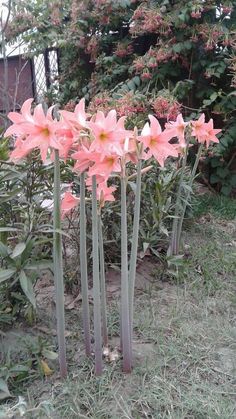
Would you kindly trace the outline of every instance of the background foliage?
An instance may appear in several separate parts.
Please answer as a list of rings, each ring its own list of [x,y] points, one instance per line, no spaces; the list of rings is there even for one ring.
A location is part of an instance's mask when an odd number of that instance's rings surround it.
[[[80,97],[85,96],[90,102],[91,110],[102,108],[115,107],[120,115],[129,114],[130,125],[139,125],[150,111],[163,120],[174,118],[180,110],[188,117],[203,110],[209,118],[213,116],[216,126],[224,129],[215,158],[208,166],[207,176],[211,183],[225,194],[231,193],[236,184],[235,171],[236,130],[235,117],[236,97],[235,93],[236,77],[235,33],[236,25],[236,1],[189,0],[161,0],[157,1],[113,0],[67,0],[62,3],[57,0],[52,1],[49,5],[43,0],[31,1],[14,1],[14,18],[8,28],[7,35],[8,39],[14,39],[21,33],[27,42],[29,54],[36,54],[50,46],[58,46],[60,53],[60,79],[61,89],[57,100],[72,109]]]

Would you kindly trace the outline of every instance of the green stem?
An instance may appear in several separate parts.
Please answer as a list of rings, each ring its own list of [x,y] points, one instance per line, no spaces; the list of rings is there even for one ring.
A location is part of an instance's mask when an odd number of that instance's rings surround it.
[[[102,226],[101,211],[99,211],[98,218],[98,228],[99,246],[100,268],[101,291],[101,304],[102,326],[103,344],[106,348],[108,345],[108,340],[107,319],[107,314],[106,293],[105,272],[104,253],[103,234],[102,230]]]
[[[135,281],[136,277],[137,254],[138,246],[139,229],[140,213],[141,188],[141,175],[142,163],[139,159],[137,166],[137,173],[136,188],[135,199],[134,212],[133,229],[132,240],[131,251],[129,271],[129,297],[130,319],[131,341],[132,343],[133,325],[134,300]]]
[[[97,201],[97,187],[96,176],[92,176],[92,228],[93,244],[92,248],[93,260],[93,280],[94,320],[94,329],[95,351],[95,375],[102,375],[102,346],[101,323],[101,311],[100,288],[99,265],[99,258],[98,235],[98,224]]]
[[[89,309],[88,288],[87,262],[86,232],[86,218],[85,195],[85,173],[81,173],[80,178],[80,259],[81,281],[82,302],[83,324],[85,340],[85,347],[86,355],[89,356],[91,355],[91,346],[90,323],[90,313]]]
[[[62,240],[60,231],[61,229],[61,223],[60,202],[61,198],[60,191],[60,167],[59,154],[58,150],[55,150],[54,173],[54,212],[53,216],[54,232],[54,245],[53,249],[54,261],[54,276],[56,295],[56,305],[57,327],[57,332],[59,352],[59,356],[60,374],[62,378],[66,377],[67,375],[66,348],[65,339],[65,328],[64,305],[64,293],[63,272],[62,249]]]
[[[182,186],[184,175],[185,170],[187,162],[187,158],[189,146],[187,144],[184,155],[182,164],[180,178],[177,193],[175,209],[172,231],[171,239],[170,252],[170,256],[176,255],[177,253],[177,234],[178,228],[179,216],[181,209],[181,200]]]
[[[177,234],[177,247],[179,250],[181,236],[182,232],[182,228],[183,222],[185,216],[187,205],[188,204],[191,192],[191,190],[187,190],[187,195],[185,199],[184,205],[179,222]],[[203,144],[200,144],[200,145],[195,161],[191,174],[189,185],[190,188],[192,188],[193,183],[196,173],[199,162],[201,155],[203,147]]]
[[[127,238],[127,215],[126,192],[126,185],[127,181],[124,172],[121,177],[121,336],[123,359],[123,371],[127,373],[131,372],[132,357],[131,350],[130,322],[129,303],[129,295],[128,272],[128,261]]]

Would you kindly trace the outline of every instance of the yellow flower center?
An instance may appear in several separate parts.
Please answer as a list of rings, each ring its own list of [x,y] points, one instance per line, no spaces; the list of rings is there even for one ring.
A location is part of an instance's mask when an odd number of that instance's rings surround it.
[[[157,142],[157,139],[154,137],[153,136],[150,140],[149,145],[151,146],[155,146]]]
[[[105,141],[109,138],[108,137],[107,133],[103,132],[101,132],[99,136],[100,141]]]
[[[50,132],[48,128],[46,126],[44,129],[43,127],[41,134],[45,136],[46,137],[48,137],[50,134]]]
[[[113,157],[109,157],[107,160],[107,162],[111,167],[114,163],[114,158]]]

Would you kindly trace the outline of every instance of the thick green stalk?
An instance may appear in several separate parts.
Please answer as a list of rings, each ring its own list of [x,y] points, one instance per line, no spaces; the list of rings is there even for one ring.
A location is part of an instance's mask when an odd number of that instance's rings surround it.
[[[188,204],[191,192],[191,191],[192,190],[188,189],[183,208],[180,219],[179,219],[177,235],[177,251],[179,251],[181,235],[182,233],[182,229],[183,221],[185,216],[187,205]],[[192,189],[193,182],[196,174],[197,169],[201,155],[203,147],[203,144],[200,144],[199,148],[195,161],[191,174],[190,180],[189,183],[189,187]]]
[[[94,330],[95,352],[95,375],[102,375],[102,346],[101,323],[101,297],[99,269],[99,256],[98,233],[98,223],[97,200],[97,187],[96,176],[92,176],[92,228],[93,244],[92,248],[93,262],[93,285],[94,319]]]
[[[138,245],[139,230],[140,212],[141,188],[141,175],[142,163],[139,159],[137,166],[137,177],[136,184],[135,201],[134,210],[133,229],[132,240],[131,251],[129,271],[129,298],[130,320],[131,340],[132,342],[133,327],[133,323],[134,301],[135,281],[136,275],[137,255]]]
[[[85,340],[85,347],[86,355],[89,356],[91,355],[91,346],[90,323],[90,313],[89,309],[88,288],[87,262],[86,232],[86,218],[85,195],[85,173],[81,173],[80,178],[80,259],[81,281],[82,303],[83,324]]]
[[[60,373],[62,378],[66,377],[67,373],[66,351],[65,336],[65,328],[64,305],[64,294],[63,271],[62,251],[61,224],[60,202],[61,198],[60,189],[60,167],[59,154],[58,150],[55,150],[54,173],[54,212],[53,216],[54,232],[54,244],[53,248],[54,262],[54,276],[56,295],[56,305],[57,327],[57,332],[59,352],[59,357]]]
[[[99,211],[98,218],[98,225],[99,247],[100,269],[101,292],[101,306],[102,324],[102,328],[103,344],[106,348],[108,345],[108,340],[107,319],[107,314],[106,293],[105,272],[104,253],[103,234],[102,230],[102,226],[101,211]]]
[[[121,338],[123,358],[123,371],[127,373],[131,372],[132,360],[131,346],[130,323],[129,300],[128,268],[128,262],[127,239],[127,215],[126,192],[126,185],[127,181],[124,173],[122,173],[121,180]]]
[[[176,255],[177,253],[177,234],[178,228],[179,216],[181,209],[181,200],[182,186],[184,175],[185,170],[187,162],[188,149],[188,145],[187,144],[185,151],[185,152],[182,163],[180,178],[177,193],[175,208],[172,231],[170,249],[170,256]]]

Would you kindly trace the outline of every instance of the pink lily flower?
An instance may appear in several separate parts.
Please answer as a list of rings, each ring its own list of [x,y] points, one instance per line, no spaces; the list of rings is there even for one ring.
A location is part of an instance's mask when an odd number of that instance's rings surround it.
[[[176,119],[176,121],[169,121],[169,122],[165,124],[165,128],[174,136],[172,137],[177,137],[179,140],[179,144],[181,148],[185,148],[186,147],[185,136],[184,137],[185,127],[189,124],[186,122],[184,122],[182,114],[179,114]]]
[[[97,189],[97,198],[99,202],[99,204],[101,208],[104,207],[105,202],[107,201],[111,202],[115,201],[115,198],[113,194],[117,188],[113,186],[107,186],[107,182],[102,182],[104,183],[99,183]]]
[[[206,134],[202,136],[199,136],[198,141],[201,143],[205,143],[206,141],[206,147],[208,148],[210,144],[210,142],[219,143],[219,139],[215,136],[223,130],[219,129],[214,129],[213,124],[213,119],[210,119],[209,122],[205,123],[205,128]]]
[[[24,157],[35,148],[39,148],[43,162],[45,161],[47,156],[48,150],[49,148],[61,149],[62,147],[59,143],[55,133],[57,121],[54,121],[52,117],[52,107],[50,107],[45,115],[41,104],[37,105],[34,110],[33,115],[31,112],[32,99],[28,99],[23,105],[21,110],[21,114],[14,112],[9,112],[9,118],[13,121],[13,125],[7,129],[5,135],[14,135],[23,141],[20,146],[20,150],[18,147],[13,156],[14,159],[20,159],[23,153]]]
[[[73,196],[71,192],[65,192],[64,196],[61,202],[61,218],[63,219],[67,213],[68,213],[73,209],[79,204],[80,198]]]
[[[72,158],[76,160],[76,162],[74,166],[74,170],[79,172],[80,173],[81,173],[87,170],[97,159],[101,158],[101,157],[100,153],[93,152],[88,149],[84,146],[82,146],[79,150],[71,155]]]
[[[119,156],[115,154],[110,154],[101,159],[101,156],[100,159],[98,154],[98,157],[91,168],[90,166],[90,168],[88,174],[90,176],[96,175],[100,175],[104,177],[105,179],[109,179],[108,178],[112,172],[119,172],[121,171],[120,160]]]
[[[67,122],[72,129],[72,130],[79,131],[84,128],[87,128],[87,119],[90,115],[85,112],[85,100],[83,97],[76,106],[74,112],[66,111],[64,110],[60,111],[60,113],[65,121]]]
[[[45,115],[43,108],[41,104],[40,104],[35,107],[33,117],[33,123],[25,132],[29,135],[25,141],[26,148],[30,150],[33,148],[39,148],[41,156],[43,162],[45,162],[49,148],[61,150],[62,146],[58,140],[56,134],[56,130],[58,121],[53,120],[52,115],[52,111],[53,107],[49,108]]]
[[[25,140],[20,137],[18,137],[15,142],[15,146],[13,151],[11,152],[10,156],[10,160],[13,161],[17,161],[22,159],[28,155],[31,150],[27,149],[29,148],[26,149],[25,144]]]
[[[6,130],[4,135],[7,137],[13,135],[18,137],[22,136],[25,137],[25,127],[27,126],[27,122],[28,123],[30,127],[32,122],[33,124],[33,117],[31,111],[31,107],[33,100],[31,97],[30,99],[26,100],[23,104],[20,112],[11,112],[8,114],[8,118],[13,122],[13,125],[12,125]]]
[[[207,133],[205,127],[205,114],[201,114],[201,115],[197,121],[191,121],[192,128],[192,132],[191,135],[197,138],[198,142],[200,138],[207,135]]]
[[[94,121],[89,121],[87,124],[94,136],[94,140],[91,145],[91,151],[103,152],[105,156],[108,153],[116,153],[122,156],[122,150],[120,142],[131,133],[124,128],[124,123],[125,117],[121,117],[117,122],[117,115],[115,110],[111,110],[105,118],[104,112],[98,111]]]
[[[139,141],[143,142],[144,146],[149,149],[149,156],[153,156],[163,168],[166,159],[170,156],[177,157],[178,153],[174,146],[168,142],[173,136],[171,132],[167,128],[167,130],[162,131],[161,127],[157,119],[153,115],[149,115],[150,124],[146,123],[142,131],[140,136],[138,138]]]

